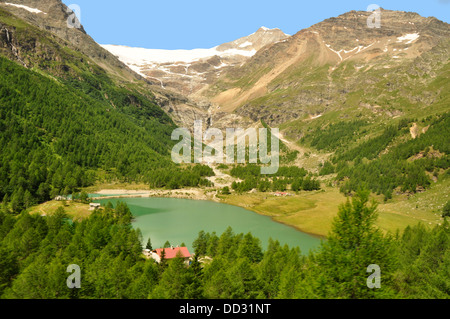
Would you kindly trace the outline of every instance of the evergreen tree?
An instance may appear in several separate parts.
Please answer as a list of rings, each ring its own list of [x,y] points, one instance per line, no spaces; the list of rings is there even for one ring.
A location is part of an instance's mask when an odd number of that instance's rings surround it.
[[[326,242],[322,243],[321,251],[316,258],[320,271],[319,281],[320,285],[320,294],[327,298],[352,298],[350,299],[385,297],[392,296],[391,284],[393,271],[395,271],[394,252],[391,239],[384,236],[380,230],[374,227],[374,223],[377,217],[376,209],[378,205],[373,201],[369,206],[369,190],[360,190],[352,200],[340,206],[338,214],[333,223],[332,231],[329,235]],[[368,267],[374,264],[381,268],[381,289],[368,289],[367,280],[370,274],[366,272]]]
[[[15,255],[5,247],[0,244],[0,296],[2,295],[5,289],[11,285],[14,276],[19,273],[19,266],[18,261]]]
[[[204,231],[200,231],[196,240],[194,241],[192,246],[193,246],[195,253],[196,256],[202,256],[206,255],[208,246],[208,242],[207,237]]]
[[[157,287],[151,294],[152,298],[165,299],[183,299],[185,296],[186,289],[192,282],[192,277],[188,275],[188,271],[184,263],[184,259],[182,257],[180,251],[175,259],[174,257],[169,263],[167,267],[163,273]]]
[[[150,250],[151,251],[153,250],[151,242],[151,238],[149,237],[146,245],[146,249]]]
[[[167,262],[166,255],[164,247],[161,251],[160,260],[159,267],[160,265],[160,273],[163,273],[165,269],[167,266]]]
[[[263,254],[259,239],[254,237],[249,233],[245,235],[243,239],[239,244],[238,252],[238,256],[242,258],[248,258],[252,263],[256,263],[260,262],[263,258]]]
[[[450,229],[448,221],[446,219],[443,224],[432,229],[428,229],[422,224],[406,228],[397,246],[398,251],[397,255],[400,266],[395,278],[395,282],[396,288],[402,297],[421,298],[448,298],[450,295],[450,282],[449,278],[450,270]]]
[[[203,281],[202,283],[203,274],[201,265],[198,259],[198,255],[195,255],[188,269],[187,277],[189,275],[188,285],[185,294],[185,298],[190,299],[204,299],[203,292],[204,288],[203,287]]]
[[[89,198],[88,194],[84,191],[83,190],[80,194],[79,200],[83,203],[87,203],[89,202]]]
[[[221,193],[224,195],[229,195],[231,194],[230,190],[228,186],[224,186],[226,187],[223,187]]]

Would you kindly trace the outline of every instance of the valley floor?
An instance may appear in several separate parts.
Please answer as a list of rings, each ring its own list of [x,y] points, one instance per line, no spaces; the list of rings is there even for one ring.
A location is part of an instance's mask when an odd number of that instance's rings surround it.
[[[324,237],[330,232],[333,220],[337,213],[340,204],[345,203],[346,198],[336,187],[326,187],[319,191],[294,193],[288,192],[290,196],[277,196],[271,192],[262,193],[258,192],[241,194],[219,195],[216,188],[194,188],[174,190],[150,190],[144,185],[121,184],[113,185],[100,185],[86,189],[90,193],[110,196],[116,194],[120,197],[162,197],[183,198],[197,200],[209,200],[237,206],[271,217],[275,221],[289,225],[309,234]],[[409,225],[414,225],[420,222],[426,225],[432,226],[442,223],[442,208],[450,193],[450,179],[434,185],[425,192],[412,195],[408,198],[406,195],[394,195],[393,199],[386,203],[383,202],[381,197],[374,196],[379,203],[378,209],[379,215],[376,225],[386,232],[396,233],[397,229],[401,231]],[[71,202],[49,201],[31,209],[31,213],[49,214],[55,211],[60,206],[64,206],[68,215],[76,219],[87,217],[90,213],[88,205]]]
[[[222,196],[223,202],[245,208],[271,217],[276,221],[290,225],[304,232],[320,236],[326,236],[331,230],[333,220],[337,213],[340,205],[348,199],[336,188],[327,187],[320,191],[308,192],[300,192],[292,196],[282,197],[275,196],[270,193],[257,193],[237,195]],[[448,198],[444,194],[450,194],[450,181],[430,188],[427,192],[414,194],[408,198],[403,195],[394,196],[393,200],[385,204],[380,197],[374,196],[379,203],[378,208],[379,216],[375,224],[383,230],[394,234],[398,230],[403,231],[408,225],[412,226],[421,222],[426,225],[434,226],[443,222],[442,216],[442,208]]]

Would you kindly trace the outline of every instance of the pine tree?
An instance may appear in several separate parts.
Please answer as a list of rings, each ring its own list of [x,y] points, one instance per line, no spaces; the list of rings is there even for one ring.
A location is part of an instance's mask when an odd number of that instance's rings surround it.
[[[186,287],[191,283],[190,278],[187,274],[188,271],[185,265],[182,257],[180,251],[175,259],[174,257],[168,264],[168,266],[163,273],[160,280],[157,289],[152,293],[156,298],[175,299],[180,299],[184,298],[185,294]]]
[[[195,255],[188,269],[188,273],[189,281],[188,279],[189,284],[185,292],[185,298],[190,299],[203,299],[203,284],[202,280],[203,274],[201,265],[198,259],[198,255]]]
[[[16,256],[10,251],[4,247],[0,245],[0,297],[3,292],[7,287],[11,285],[13,277],[19,272],[19,265]]]
[[[159,262],[161,272],[163,272],[167,265],[167,259],[165,258],[166,256],[165,249],[162,249],[161,251],[160,260],[160,264]]]
[[[240,242],[238,250],[238,256],[242,258],[248,258],[251,262],[256,263],[260,262],[263,258],[263,254],[260,241],[259,239],[252,236],[250,232],[244,236],[244,237],[242,241]]]
[[[194,241],[192,246],[193,246],[195,253],[196,256],[201,256],[206,255],[207,251],[208,243],[206,235],[204,231],[200,231],[196,240]]]
[[[151,251],[153,250],[151,242],[151,238],[149,237],[146,245],[146,249],[150,250]]]
[[[332,231],[326,241],[322,243],[322,249],[316,258],[321,271],[318,281],[322,296],[328,298],[352,298],[350,299],[385,297],[393,296],[390,286],[392,281],[392,274],[395,268],[393,247],[390,238],[384,236],[380,230],[374,227],[374,223],[377,217],[377,204],[373,201],[369,206],[369,190],[360,190],[352,200],[340,206],[338,214],[334,221]],[[368,266],[373,264],[378,265],[381,269],[381,289],[369,289],[367,285],[367,279],[370,275],[367,271]]]
[[[79,198],[82,203],[87,203],[89,202],[89,198],[88,194],[84,191],[83,190],[80,194]]]

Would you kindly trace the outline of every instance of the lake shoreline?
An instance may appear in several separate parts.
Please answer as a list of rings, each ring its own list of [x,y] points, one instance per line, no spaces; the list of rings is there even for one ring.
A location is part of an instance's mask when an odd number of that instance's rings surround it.
[[[323,235],[305,231],[296,226],[276,219],[272,216],[263,213],[252,208],[231,203],[228,203],[221,199],[216,197],[218,191],[211,190],[207,196],[205,189],[191,188],[183,188],[185,189],[171,190],[162,190],[164,189],[156,190],[143,190],[135,189],[137,190],[117,189],[101,189],[94,194],[105,195],[108,197],[99,197],[93,199],[101,199],[103,200],[109,198],[113,199],[122,198],[146,198],[150,197],[159,198],[175,198],[215,202],[243,208],[263,216],[270,217],[272,221],[294,228],[296,230],[321,240],[327,239]],[[112,195],[119,194],[116,196]]]
[[[196,238],[191,235],[200,231],[223,233],[228,227],[232,227],[233,231],[239,233],[250,233],[260,239],[265,250],[270,238],[279,241],[282,246],[286,244],[291,247],[300,247],[302,254],[306,254],[313,249],[318,249],[322,239],[309,233],[304,232],[291,225],[276,221],[271,217],[240,206],[212,200],[194,200],[190,198],[184,198],[141,196],[128,196],[122,199],[118,196],[110,201],[114,206],[120,201],[127,203],[135,217],[133,226],[140,229],[144,239],[150,236],[153,245],[160,246],[167,240],[174,244],[186,243],[188,248]],[[95,201],[105,206],[108,202],[110,197],[102,197]]]
[[[198,200],[209,200],[216,201],[212,197],[205,195],[204,190],[196,188],[184,188],[186,189],[170,190],[161,189],[147,190],[137,190],[115,189],[103,189],[99,191],[96,191],[92,194],[104,195],[94,199],[117,198],[129,198],[144,197],[142,198],[151,197],[161,197],[178,198]],[[117,196],[113,195],[117,194]]]

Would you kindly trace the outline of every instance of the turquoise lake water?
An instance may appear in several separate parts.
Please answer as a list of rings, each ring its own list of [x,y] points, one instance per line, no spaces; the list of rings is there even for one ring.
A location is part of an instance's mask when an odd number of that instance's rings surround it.
[[[174,246],[185,243],[191,253],[193,252],[192,243],[197,238],[199,231],[211,232],[215,231],[219,237],[230,225],[235,233],[250,233],[260,239],[263,249],[267,247],[269,238],[277,240],[282,244],[287,244],[291,247],[299,246],[303,254],[320,245],[320,239],[297,230],[292,227],[273,221],[270,217],[261,215],[240,207],[208,201],[202,201],[186,199],[166,198],[125,198],[115,199],[107,198],[94,201],[103,205],[109,201],[114,205],[118,200],[126,203],[135,217],[133,226],[141,230],[145,244],[150,236],[153,248],[161,248],[167,240]]]

